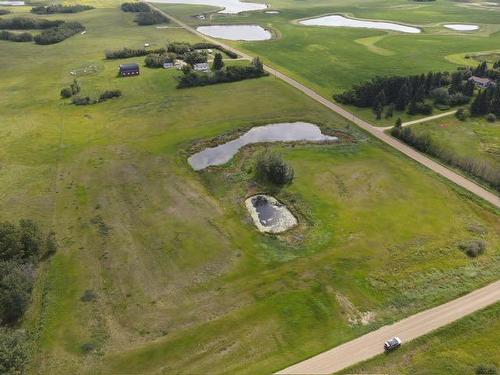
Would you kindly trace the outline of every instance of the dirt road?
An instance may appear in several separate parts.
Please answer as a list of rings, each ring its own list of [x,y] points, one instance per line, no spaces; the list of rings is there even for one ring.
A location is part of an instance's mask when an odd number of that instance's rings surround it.
[[[383,132],[383,129],[375,127],[336,104],[318,94],[314,91],[269,66],[265,66],[266,71],[289,84],[328,108],[351,121],[380,140],[386,143],[416,161],[458,185],[489,202],[493,205],[500,208],[500,197],[489,191],[472,181],[436,162],[412,148],[388,135]],[[190,26],[155,7],[154,4],[148,3],[154,8],[176,23],[191,32],[214,44],[218,44],[229,50],[234,52],[246,59],[251,59],[251,56],[240,51],[217,40],[202,34]]]
[[[447,112],[419,119],[403,123],[402,124],[403,128],[404,127],[412,125],[431,121],[441,118],[453,115],[457,112],[457,110],[453,110],[448,112]],[[392,128],[392,126],[387,126],[389,127],[379,127],[377,128],[384,131]]]
[[[391,325],[386,326],[344,344],[280,371],[276,374],[331,374],[370,358],[383,353],[383,344],[385,340],[394,336],[400,337],[404,343],[451,323],[467,315],[500,301],[500,281],[496,282],[462,297],[456,299],[447,303],[406,318]]]

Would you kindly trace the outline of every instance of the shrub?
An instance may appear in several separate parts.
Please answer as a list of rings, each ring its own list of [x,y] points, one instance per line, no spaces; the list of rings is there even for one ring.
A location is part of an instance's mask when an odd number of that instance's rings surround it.
[[[255,178],[260,181],[274,184],[280,186],[286,185],[292,183],[294,176],[294,171],[292,167],[287,164],[280,155],[267,151],[265,151],[257,156],[255,167]]]
[[[163,54],[167,51],[163,48],[153,50],[139,49],[135,49],[123,48],[123,49],[112,51],[106,51],[105,54],[106,59],[122,59],[126,58],[135,57],[145,56],[149,54]]]
[[[95,9],[94,7],[87,5],[70,5],[54,4],[47,6],[38,6],[32,7],[31,12],[35,14],[45,14],[66,13],[76,13],[85,11]]]
[[[69,98],[73,95],[71,89],[69,88],[63,88],[60,93],[61,97],[65,99]]]
[[[81,297],[80,300],[83,302],[91,302],[95,300],[96,300],[97,296],[95,292],[92,290],[85,290],[85,291]]]
[[[162,67],[164,63],[169,62],[173,62],[175,59],[175,55],[171,54],[149,54],[145,59],[145,63],[146,67],[153,68],[158,68]]]
[[[460,93],[455,93],[449,97],[449,103],[451,106],[455,106],[462,105],[469,103],[471,99],[469,96],[465,96],[464,94]]]
[[[83,97],[82,97],[77,96],[72,98],[72,103],[75,105],[88,105],[95,104],[96,102],[96,101],[87,96]]]
[[[496,121],[497,119],[496,115],[492,113],[490,113],[485,117],[487,121],[492,123]]]
[[[431,91],[430,95],[433,100],[434,100],[434,104],[449,104],[450,100],[450,96],[447,88],[441,87],[435,89]]]
[[[192,66],[198,63],[203,63],[207,62],[207,56],[206,54],[195,51],[191,51],[191,52],[186,53],[184,57],[184,61]]]
[[[4,262],[0,262],[0,324],[12,324],[19,320],[28,305],[30,300],[33,281],[32,271],[30,265],[24,265],[14,261],[8,261]]]
[[[458,120],[462,121],[465,121],[468,117],[469,116],[468,111],[462,108],[459,108],[455,114],[455,116]]]
[[[120,97],[122,94],[120,90],[105,90],[99,97],[99,102],[102,102],[113,98]]]
[[[482,240],[470,240],[459,245],[460,250],[461,250],[466,253],[468,257],[474,258],[484,253],[486,246],[485,242]]]
[[[35,43],[42,45],[56,44],[76,34],[85,30],[85,27],[78,22],[68,22],[56,27],[42,31],[40,34],[34,37]]]
[[[485,364],[481,364],[476,367],[475,372],[476,375],[495,375],[499,372],[497,372],[497,368],[496,366],[492,364],[490,365]]]
[[[141,2],[127,2],[122,4],[121,5],[121,10],[125,12],[132,12],[136,13],[143,12],[148,12],[152,9],[145,3]]]
[[[24,373],[23,369],[27,358],[26,336],[24,332],[0,327],[0,374],[11,375],[18,375]]]
[[[5,40],[15,42],[29,42],[33,41],[33,35],[27,32],[19,33],[15,33],[3,30],[4,31],[0,31],[0,40]]]
[[[138,25],[143,26],[149,25],[160,24],[169,22],[168,18],[167,18],[162,14],[156,11],[151,11],[153,12],[143,12],[139,13],[135,16],[134,20]]]

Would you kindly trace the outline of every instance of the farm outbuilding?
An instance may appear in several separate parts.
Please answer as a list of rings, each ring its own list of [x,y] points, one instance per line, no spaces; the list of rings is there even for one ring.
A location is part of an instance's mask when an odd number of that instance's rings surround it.
[[[134,63],[130,63],[128,64],[120,64],[119,67],[119,75],[123,77],[126,76],[139,75],[139,65]]]

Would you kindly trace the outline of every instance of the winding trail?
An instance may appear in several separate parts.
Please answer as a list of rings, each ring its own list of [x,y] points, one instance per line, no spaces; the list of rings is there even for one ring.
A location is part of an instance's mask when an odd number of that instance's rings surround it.
[[[383,132],[384,128],[376,127],[356,116],[342,107],[330,101],[304,85],[275,69],[265,65],[264,68],[270,74],[280,79],[304,93],[309,97],[345,118],[351,121],[369,133],[376,138],[398,150],[407,156],[435,172],[472,193],[480,197],[496,207],[500,209],[500,197],[482,187],[476,183],[453,171]],[[156,7],[154,3],[147,3],[153,8],[188,31],[212,43],[220,45],[245,59],[252,60],[251,56],[232,47],[218,40],[205,35],[199,32],[194,28]]]

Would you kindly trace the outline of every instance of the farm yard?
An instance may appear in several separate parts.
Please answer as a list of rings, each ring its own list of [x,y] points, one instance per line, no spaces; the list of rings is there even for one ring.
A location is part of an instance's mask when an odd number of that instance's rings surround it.
[[[270,373],[387,324],[457,297],[498,279],[500,268],[500,224],[497,209],[405,157],[281,81],[270,76],[209,86],[178,89],[180,70],[147,68],[144,56],[107,60],[104,53],[124,48],[157,50],[172,42],[199,43],[203,40],[170,22],[139,27],[132,12],[120,11],[120,2],[84,1],[95,8],[78,13],[32,15],[29,6],[10,7],[5,19],[18,16],[75,21],[85,26],[85,31],[53,45],[0,41],[0,92],[0,207],[0,221],[36,220],[44,231],[57,233],[58,252],[40,263],[28,310],[13,328],[27,331],[26,373],[40,374],[159,373]],[[367,8],[343,0],[333,9],[328,2],[295,2],[278,0],[271,2],[278,15],[259,11],[237,15],[211,14],[205,5],[159,5],[192,25],[229,24],[261,25],[273,33],[270,41],[230,42],[329,97],[377,74],[409,74],[457,68],[444,57],[467,51],[492,51],[499,38],[498,13],[465,4],[367,1]],[[450,337],[454,346],[467,361],[452,370],[471,370],[484,363],[499,362],[486,351],[472,360],[465,346],[470,338],[479,352],[481,343],[494,341],[488,334],[481,342],[477,325],[490,324],[496,332],[497,305],[455,324],[467,331],[461,337],[450,327],[410,344],[411,368],[403,350],[389,369],[380,357],[358,368],[363,371],[412,369],[416,372],[444,368],[448,352],[428,363],[427,344]],[[339,140],[331,143],[269,143],[244,146],[227,163],[195,171],[187,161],[195,152],[230,141],[260,125],[309,122]],[[452,117],[411,127],[417,132],[430,132],[449,147],[497,163],[498,126],[479,119],[462,123]],[[245,206],[246,198],[267,192],[288,207],[298,224],[278,236],[258,232]],[[292,21],[334,12],[361,18],[399,22],[423,27],[421,35],[404,35],[364,29],[334,29],[298,25]],[[255,180],[256,161],[263,150],[279,155],[294,171],[293,182],[278,187]],[[77,79],[80,97],[97,98],[105,92],[120,91],[120,96],[95,105],[75,105],[59,96],[62,88],[71,88]],[[482,24],[475,35],[458,34],[437,25],[462,22]],[[118,78],[119,64],[138,64],[140,75]],[[243,67],[248,63],[223,55],[225,66]],[[471,244],[481,244],[482,253],[470,255]]]

